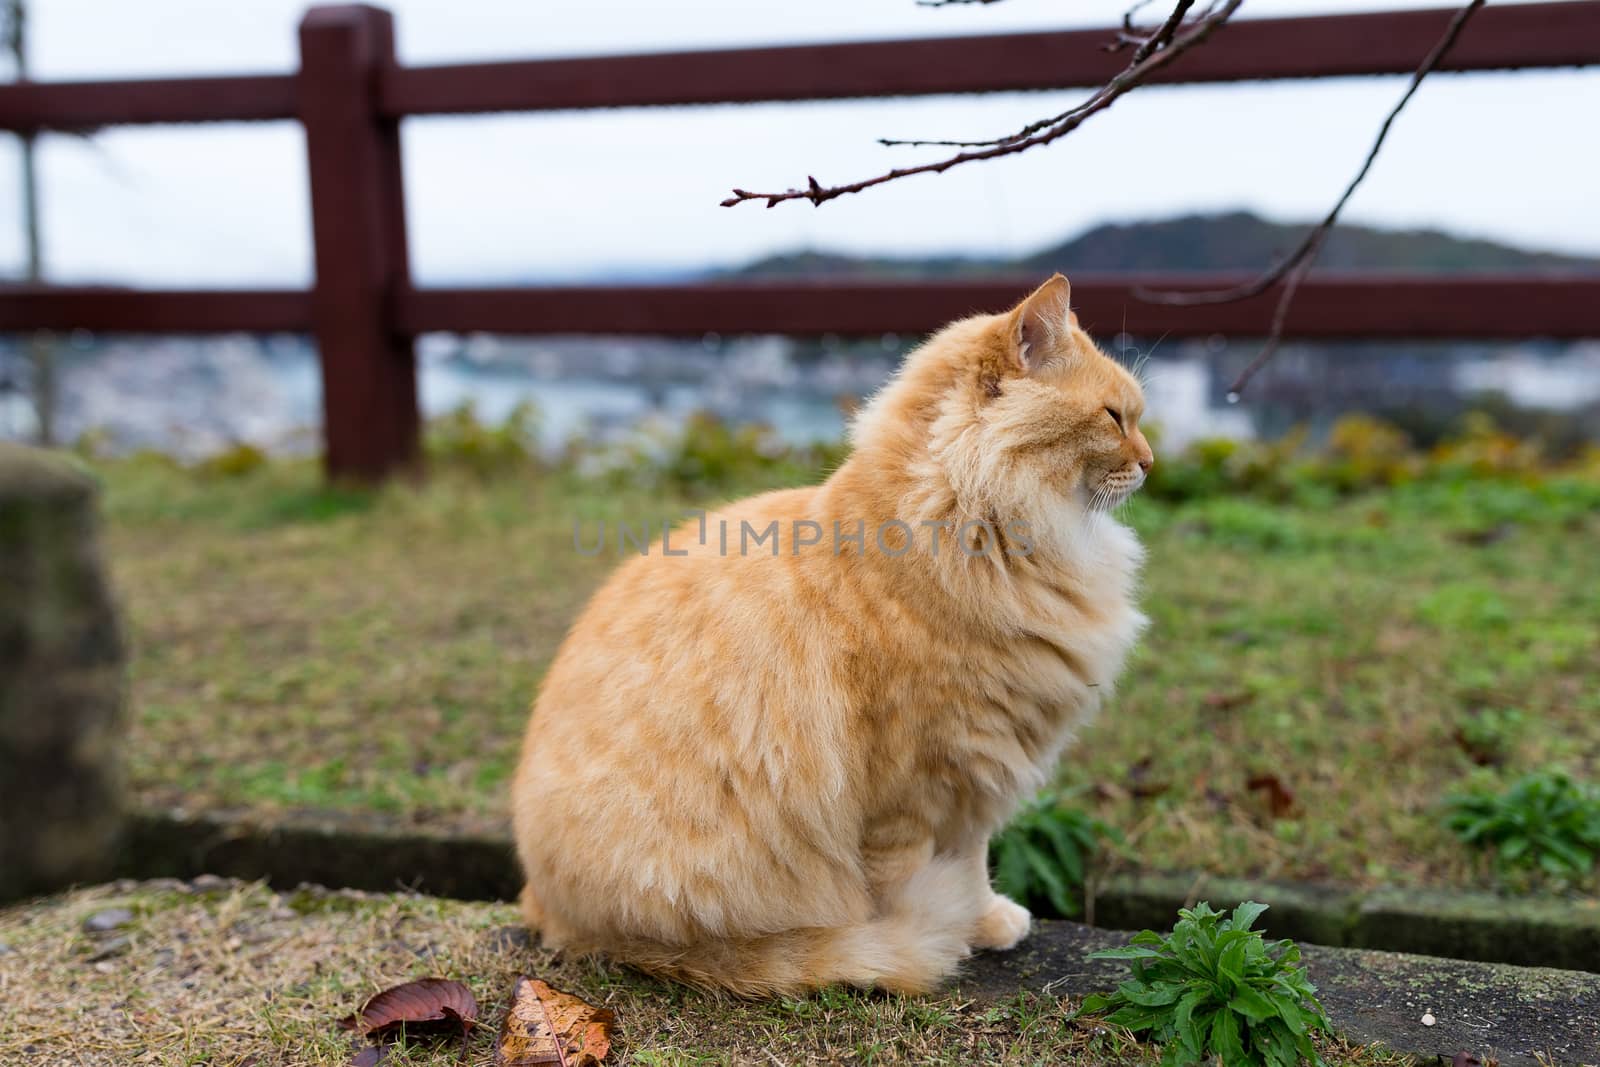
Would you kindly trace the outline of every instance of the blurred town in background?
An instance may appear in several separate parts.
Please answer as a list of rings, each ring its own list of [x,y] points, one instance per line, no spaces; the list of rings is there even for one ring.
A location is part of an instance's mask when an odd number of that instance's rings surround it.
[[[483,424],[499,424],[522,405],[538,412],[540,447],[553,456],[576,438],[602,445],[646,424],[670,428],[699,412],[736,424],[763,423],[792,445],[839,439],[849,412],[883,382],[918,338],[889,334],[876,339],[706,335],[701,339],[428,335],[419,345],[421,399],[429,417],[470,407]],[[1540,437],[1558,454],[1600,438],[1600,341],[1291,343],[1238,403],[1228,403],[1227,385],[1259,348],[1252,338],[1160,339],[1115,334],[1097,339],[1106,350],[1144,369],[1153,419],[1169,449],[1204,438],[1274,437],[1303,424],[1316,436],[1351,411],[1377,414],[1428,445],[1469,409],[1485,411],[1506,429]],[[291,335],[157,338],[102,336],[80,331],[50,338],[58,354],[57,437],[115,455],[147,448],[194,460],[243,443],[281,455],[314,453],[319,446],[320,375],[310,339]],[[1008,273],[1249,270],[1292,245],[1301,229],[1241,212],[1126,225],[1104,225],[1023,258],[864,256],[813,251],[767,256],[734,270],[706,271],[703,277],[923,278]],[[1328,268],[1503,273],[1594,272],[1600,284],[1600,260],[1517,248],[1433,231],[1391,231],[1348,225],[1335,233],[1322,257]],[[31,339],[0,339],[0,436],[28,441],[38,428],[29,391]]]

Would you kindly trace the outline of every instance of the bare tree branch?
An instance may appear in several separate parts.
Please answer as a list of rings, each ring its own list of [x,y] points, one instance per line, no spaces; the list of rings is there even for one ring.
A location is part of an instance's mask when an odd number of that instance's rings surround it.
[[[1136,64],[1146,59],[1157,50],[1169,44],[1174,34],[1193,5],[1194,0],[1178,0],[1173,10],[1160,28],[1139,45],[1132,58],[1132,62]]]
[[[1466,24],[1487,0],[1469,0],[1454,16],[1446,30],[1415,71],[1406,90],[1388,113],[1360,168],[1325,217],[1308,232],[1297,247],[1254,281],[1230,289],[1205,292],[1155,292],[1141,289],[1134,294],[1144,301],[1179,306],[1211,305],[1247,299],[1261,295],[1281,281],[1285,283],[1274,313],[1271,331],[1261,351],[1230,386],[1230,395],[1237,397],[1252,377],[1274,356],[1280,347],[1289,307],[1341,213],[1375,162],[1395,121],[1425,79],[1449,53]]]
[[[1151,33],[1140,33],[1132,22],[1134,14],[1153,0],[1139,0],[1124,13],[1123,29],[1115,40],[1104,47],[1106,51],[1118,51],[1134,45],[1139,46],[1129,65],[1137,65],[1156,51],[1170,44],[1173,37],[1195,0],[1177,0],[1172,12],[1161,26]],[[948,140],[913,140],[880,138],[878,144],[891,147],[925,147],[929,146],[979,148],[1013,143],[1063,121],[1093,104],[1096,98],[1092,96],[1089,101],[1061,114],[1036,121],[1011,134],[999,138],[970,141]],[[1211,18],[1217,3],[1213,0],[1200,21]]]
[[[765,199],[768,209],[788,200],[809,200],[813,205],[917,174],[939,173],[967,163],[1013,155],[1064,137],[1184,52],[1204,41],[1236,12],[1244,0],[1208,0],[1197,14],[1191,14],[1197,0],[1177,0],[1161,25],[1147,32],[1134,25],[1136,14],[1155,0],[1135,0],[1125,13],[1117,37],[1105,46],[1110,53],[1134,48],[1128,65],[1084,102],[1064,112],[1033,122],[1003,137],[978,141],[880,139],[879,144],[891,146],[960,148],[965,150],[934,162],[891,170],[870,179],[827,187],[808,176],[806,188],[763,194],[735,188],[731,197],[721,202],[724,207]],[[1207,292],[1169,292],[1135,291],[1139,299],[1178,306],[1210,305],[1254,298],[1283,283],[1264,347],[1230,387],[1232,399],[1278,351],[1294,298],[1345,206],[1368,175],[1394,123],[1423,82],[1451,50],[1468,21],[1487,0],[1469,0],[1455,14],[1443,34],[1416,69],[1404,93],[1388,113],[1360,168],[1321,222],[1311,228],[1293,250],[1255,280],[1231,289]],[[993,3],[999,0],[916,0],[922,6]]]
[[[1122,29],[1117,39],[1103,47],[1107,52],[1116,52],[1137,43],[1141,39],[1134,21],[1136,14],[1141,10],[1149,5],[1154,0],[1136,0],[1124,13],[1122,21]]]
[[[769,208],[790,200],[809,200],[813,205],[917,174],[940,173],[965,163],[1017,154],[1062,138],[1186,51],[1204,41],[1240,7],[1244,0],[1226,0],[1209,6],[1207,16],[1189,23],[1181,33],[1181,13],[1193,6],[1194,0],[1176,0],[1174,12],[1153,34],[1138,39],[1139,49],[1127,67],[1094,93],[1087,101],[1058,115],[1031,124],[1017,132],[994,141],[969,143],[924,142],[971,149],[927,164],[893,169],[879,176],[843,185],[823,186],[813,177],[808,177],[807,188],[773,193],[752,192],[735,187],[732,197],[720,202],[725,208],[752,200],[765,200]],[[1138,57],[1149,46],[1148,54]]]

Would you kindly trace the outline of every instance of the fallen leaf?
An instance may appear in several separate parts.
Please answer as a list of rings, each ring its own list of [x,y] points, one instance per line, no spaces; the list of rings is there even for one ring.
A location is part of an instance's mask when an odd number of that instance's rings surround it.
[[[575,996],[555,990],[540,980],[519,977],[514,988],[512,1000],[496,1050],[495,1067],[535,1067],[539,1065],[558,1065],[562,1067],[597,1067],[609,1053],[614,1014],[608,1009],[595,1007]]]
[[[356,1053],[350,1062],[350,1067],[378,1067],[386,1060],[388,1051],[387,1046],[377,1045],[365,1047]]]
[[[369,1037],[381,1036],[401,1026],[407,1027],[410,1033],[441,1030],[467,1032],[477,1023],[478,1006],[470,990],[458,981],[439,978],[426,978],[389,988],[371,997],[358,1014],[339,1021],[341,1027],[356,1030]]]
[[[1274,818],[1284,818],[1292,812],[1295,804],[1295,794],[1277,774],[1268,773],[1251,776],[1246,783],[1250,791],[1265,791],[1271,813]]]
[[[1482,1067],[1482,1061],[1475,1055],[1466,1051],[1461,1051],[1456,1054],[1453,1059],[1452,1067]]]

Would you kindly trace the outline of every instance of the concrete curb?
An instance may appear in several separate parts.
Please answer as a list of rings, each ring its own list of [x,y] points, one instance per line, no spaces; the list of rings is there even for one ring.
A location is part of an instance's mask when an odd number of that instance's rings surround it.
[[[211,874],[267,882],[282,889],[308,883],[336,888],[384,891],[403,889],[462,900],[513,900],[521,887],[521,875],[508,838],[489,836],[455,836],[399,831],[370,820],[332,815],[270,823],[242,812],[162,813],[145,811],[130,818],[117,869],[117,877],[143,879]]]
[[[1476,892],[1384,889],[1365,891],[1310,885],[1259,883],[1206,876],[1140,873],[1113,875],[1101,881],[1093,897],[1093,920],[1099,926],[1120,929],[1169,929],[1178,909],[1202,898],[1223,909],[1250,898],[1271,906],[1260,924],[1270,935],[1331,947],[1378,949],[1495,963],[1600,971],[1600,899],[1514,898]],[[459,900],[510,900],[520,888],[520,873],[508,838],[490,835],[458,836],[398,831],[381,821],[333,815],[268,824],[238,811],[195,814],[144,812],[133,817],[116,874],[128,878],[192,877],[202,873],[263,880],[285,889],[307,882],[331,887],[383,891],[404,888]]]
[[[1335,1030],[1358,1045],[1379,1042],[1424,1064],[1449,1063],[1463,1050],[1488,1063],[1492,1057],[1504,1067],[1536,1067],[1540,1064],[1581,1065],[1600,1063],[1600,975],[1302,944],[1303,959]],[[1083,926],[1074,922],[1045,920],[1037,923],[1031,936],[1012,952],[976,954],[956,982],[964,994],[987,1000],[1005,1000],[1023,989],[1076,997],[1113,988],[1129,973],[1123,964],[1086,958],[1092,952],[1127,944],[1129,933]]]
[[[1096,891],[1094,917],[1097,925],[1128,929],[1170,927],[1174,910],[1203,898],[1221,910],[1250,898],[1271,906],[1260,922],[1271,935],[1333,947],[1378,949],[1495,963],[1600,971],[1600,898],[1513,897],[1478,892],[1404,889],[1350,890],[1315,885],[1258,883],[1214,877],[1143,873],[1113,875]]]

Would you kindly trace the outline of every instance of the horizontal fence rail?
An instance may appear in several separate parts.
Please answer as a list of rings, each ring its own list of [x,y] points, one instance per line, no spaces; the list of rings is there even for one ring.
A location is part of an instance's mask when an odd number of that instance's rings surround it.
[[[414,337],[427,331],[701,336],[705,333],[920,334],[967,313],[999,310],[1016,302],[1039,278],[991,277],[919,281],[747,280],[652,286],[552,286],[509,289],[417,288],[411,283],[399,146],[400,124],[406,116],[833,99],[1071,88],[1100,85],[1124,66],[1127,57],[1103,50],[1115,29],[969,36],[406,68],[395,57],[393,20],[387,12],[363,4],[311,8],[300,26],[301,66],[296,73],[0,86],[0,132],[86,131],[115,125],[296,120],[306,131],[317,283],[311,290],[170,291],[91,287],[0,287],[0,331],[85,329],[129,333],[310,332],[317,342],[322,367],[326,469],[332,476],[373,480],[414,465],[419,452]],[[1300,287],[1285,333],[1306,338],[1572,338],[1600,336],[1600,276],[1317,275]],[[1179,84],[1410,73],[1442,33],[1453,11],[1444,9],[1233,21],[1154,79]],[[1277,290],[1244,302],[1184,308],[1142,301],[1138,289],[1224,289],[1236,276],[1073,275],[1074,304],[1090,329],[1150,336],[1259,335],[1267,331]],[[1600,64],[1600,0],[1487,7],[1469,23],[1441,70],[1550,69]]]
[[[980,280],[838,281],[756,280],[707,284],[406,289],[395,294],[392,323],[403,337],[435,332],[466,333],[700,336],[708,332],[807,335],[925,334],[965,314],[1000,311],[1013,305],[1040,280],[1030,275]],[[1300,287],[1285,332],[1304,339],[1404,338],[1583,338],[1600,336],[1600,276],[1382,275],[1364,273],[1314,275]],[[242,292],[112,290],[59,288],[0,291],[0,331],[88,329],[124,333],[307,332],[312,328],[311,292],[290,290]],[[1073,305],[1085,327],[1103,336],[1118,332],[1147,337],[1251,336],[1265,333],[1277,294],[1224,304],[1182,307],[1150,302],[1139,295],[1144,290],[1193,291],[1249,281],[1245,275],[1073,275]]]
[[[804,100],[1078,88],[1102,85],[1127,65],[1127,54],[1106,52],[1113,30],[1092,29],[1058,32],[919,38],[903,40],[390,69],[383,75],[379,104],[389,116]],[[1211,39],[1150,79],[1150,83],[1186,84],[1412,73],[1448,25],[1453,8],[1301,18],[1243,20],[1225,24]],[[1600,53],[1600,4],[1544,3],[1483,9],[1468,26],[1439,69],[1457,71],[1570,67],[1594,63]]]
[[[81,130],[116,125],[289,120],[299,116],[296,79],[290,75],[227,76],[70,83],[20,83],[0,86],[0,129],[21,132],[50,129]]]
[[[696,336],[705,332],[857,335],[930,332],[962,315],[1008,309],[1041,280],[1033,275],[980,281],[757,281],[703,285],[412,290],[402,295],[396,309],[399,326],[410,333],[482,330],[507,333],[664,334]],[[1300,287],[1286,329],[1300,338],[1409,337],[1600,337],[1600,275],[1559,279],[1483,277],[1443,280],[1433,276],[1313,276]],[[1202,337],[1217,333],[1248,336],[1266,333],[1277,293],[1233,303],[1186,308],[1147,302],[1135,294],[1143,288],[1192,290],[1251,280],[1244,276],[1208,277],[1197,286],[1195,276],[1117,276],[1073,274],[1071,302],[1085,327],[1105,336],[1122,330],[1137,336]]]
[[[39,330],[84,330],[146,334],[225,333],[306,333],[312,329],[310,290],[211,291],[207,290],[150,290],[95,287],[42,286],[38,287],[0,287],[0,332]]]
[[[418,115],[810,100],[1076,88],[1100,85],[1126,65],[1126,56],[1103,49],[1115,31],[1106,28],[1071,31],[915,38],[900,40],[410,67],[389,64],[379,71],[378,108],[387,118]],[[1226,24],[1206,44],[1153,76],[1151,83],[1190,84],[1410,73],[1442,33],[1453,8],[1295,18],[1246,19]],[[295,75],[259,75],[0,86],[0,130],[86,129],[105,125],[281,120],[299,117]],[[1600,54],[1600,3],[1567,1],[1486,8],[1471,21],[1439,70],[1550,69],[1594,64]]]

